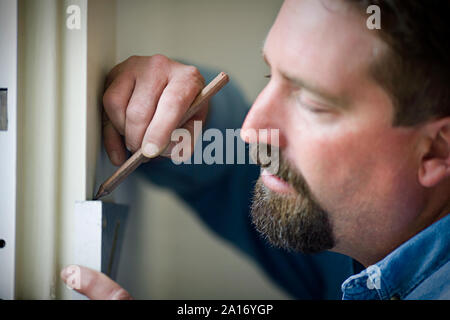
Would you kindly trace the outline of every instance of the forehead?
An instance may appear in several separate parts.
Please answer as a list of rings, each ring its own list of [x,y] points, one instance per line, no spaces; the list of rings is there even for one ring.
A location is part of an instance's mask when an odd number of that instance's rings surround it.
[[[286,0],[283,5],[278,16],[267,37],[264,50],[267,57],[272,67],[291,74],[298,74],[302,77],[321,84],[337,91],[344,89],[346,83],[362,80],[358,78],[367,76],[370,63],[386,49],[384,43],[376,36],[375,32],[366,28],[366,17],[348,5],[346,1],[334,0]]]

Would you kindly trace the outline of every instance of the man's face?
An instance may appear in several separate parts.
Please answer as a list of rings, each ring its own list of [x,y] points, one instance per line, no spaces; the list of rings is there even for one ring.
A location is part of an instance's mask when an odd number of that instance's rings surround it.
[[[312,223],[317,229],[330,234],[318,238],[324,249],[333,242],[333,250],[351,255],[363,263],[379,259],[380,252],[396,245],[396,240],[414,228],[415,217],[419,214],[423,203],[417,178],[418,163],[415,150],[416,132],[413,128],[392,128],[393,106],[388,93],[371,77],[370,65],[388,49],[375,32],[366,28],[366,18],[342,1],[286,0],[267,37],[263,52],[271,71],[271,79],[256,100],[245,121],[242,130],[244,136],[246,129],[279,129],[279,147],[282,157],[290,167],[290,174],[306,184],[305,192],[270,175],[259,178],[256,195],[267,206],[259,206],[255,216],[263,224],[285,208],[287,212],[277,214],[287,217],[273,224],[284,230],[298,230],[291,224],[299,222],[292,216],[304,214],[302,219],[321,219],[322,223]],[[306,197],[310,200],[314,210],[305,213],[294,205]],[[324,226],[331,223],[331,231]]]

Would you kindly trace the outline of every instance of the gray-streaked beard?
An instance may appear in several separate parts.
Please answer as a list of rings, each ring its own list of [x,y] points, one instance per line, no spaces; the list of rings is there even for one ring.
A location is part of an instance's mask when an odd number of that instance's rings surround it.
[[[272,244],[277,247],[304,253],[315,253],[333,248],[335,243],[331,225],[326,211],[321,208],[311,193],[304,178],[292,168],[289,165],[285,159],[279,153],[279,170],[275,175],[291,184],[296,191],[296,194],[280,194],[273,191],[266,187],[259,178],[255,186],[252,205],[251,209],[252,221],[258,231]]]

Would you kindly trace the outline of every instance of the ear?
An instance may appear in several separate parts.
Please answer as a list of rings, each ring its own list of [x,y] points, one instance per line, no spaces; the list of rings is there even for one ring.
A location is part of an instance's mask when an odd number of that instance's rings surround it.
[[[425,135],[424,150],[420,165],[418,176],[420,183],[425,187],[433,187],[450,177],[450,117],[436,120],[425,125],[424,130]]]

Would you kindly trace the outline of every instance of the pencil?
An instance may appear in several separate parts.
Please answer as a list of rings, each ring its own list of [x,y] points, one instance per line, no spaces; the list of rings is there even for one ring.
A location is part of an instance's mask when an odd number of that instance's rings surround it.
[[[114,174],[105,181],[100,187],[93,200],[97,200],[109,194],[130,174],[147,158],[143,154],[141,149],[139,149],[121,166],[116,170]],[[214,95],[230,80],[226,73],[222,72],[211,81],[198,95],[185,114],[177,127],[182,127],[190,118],[198,112],[203,102],[209,99]],[[162,149],[155,157],[164,152],[164,148]]]

